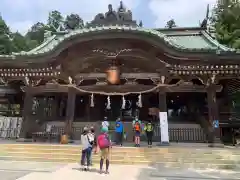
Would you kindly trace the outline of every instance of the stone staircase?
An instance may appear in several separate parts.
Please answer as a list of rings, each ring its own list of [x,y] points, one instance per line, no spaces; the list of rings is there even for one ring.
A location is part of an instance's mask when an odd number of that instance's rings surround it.
[[[236,168],[240,162],[240,152],[236,149],[213,149],[205,147],[196,148],[189,146],[184,147],[174,146],[167,147],[157,147],[149,148],[143,147],[139,148],[129,147],[113,147],[111,150],[111,164],[129,164],[145,165],[154,166],[158,164],[164,164],[165,166],[174,167],[208,168],[212,168],[231,169]],[[0,159],[8,160],[21,161],[59,162],[64,163],[68,163],[79,162],[80,158],[80,151],[81,147],[77,145],[61,145],[39,144],[0,144]],[[93,163],[98,163],[100,158],[98,154],[93,154]]]

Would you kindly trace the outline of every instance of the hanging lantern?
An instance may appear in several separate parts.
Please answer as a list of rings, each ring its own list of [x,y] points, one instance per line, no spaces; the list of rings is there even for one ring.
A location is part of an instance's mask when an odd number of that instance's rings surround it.
[[[111,66],[107,71],[107,81],[111,84],[115,85],[120,83],[120,72],[117,66]]]
[[[91,94],[91,98],[90,107],[94,107],[94,96],[95,95]]]
[[[106,109],[111,109],[111,105],[110,96],[108,96],[107,99],[107,104]]]
[[[125,97],[123,95],[122,97],[122,109],[125,109],[126,103]]]

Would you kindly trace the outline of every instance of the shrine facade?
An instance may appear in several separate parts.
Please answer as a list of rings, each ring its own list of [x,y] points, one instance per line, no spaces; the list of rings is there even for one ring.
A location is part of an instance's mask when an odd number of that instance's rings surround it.
[[[47,122],[57,122],[62,123],[61,133],[66,133],[78,139],[74,132],[80,130],[86,124],[97,125],[106,115],[110,121],[115,121],[117,117],[121,117],[127,124],[136,116],[143,120],[152,119],[158,124],[158,111],[167,112],[178,125],[189,119],[194,122],[197,118],[202,130],[212,128],[213,120],[228,120],[230,115],[230,108],[228,96],[229,83],[238,78],[240,71],[240,52],[219,44],[205,26],[189,28],[153,29],[147,29],[132,19],[132,12],[121,5],[115,12],[110,4],[108,13],[96,15],[93,21],[87,23],[85,27],[79,29],[45,33],[45,40],[41,45],[30,51],[26,52],[13,53],[9,55],[0,55],[0,69],[2,104],[8,104],[8,110],[14,103],[18,109],[10,108],[10,112],[2,116],[23,116],[20,137],[28,137]],[[216,136],[221,137],[221,128],[216,128]],[[81,125],[72,125],[76,123]]]

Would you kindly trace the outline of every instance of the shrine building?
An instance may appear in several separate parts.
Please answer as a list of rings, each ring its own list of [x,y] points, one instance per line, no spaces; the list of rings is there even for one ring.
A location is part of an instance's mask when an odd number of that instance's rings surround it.
[[[144,27],[132,18],[132,12],[121,5],[115,12],[109,4],[109,12],[97,14],[94,19],[83,27],[75,30],[68,30],[53,32],[46,32],[44,42],[39,46],[27,52],[13,53],[9,55],[0,55],[0,95],[1,129],[17,132],[16,138],[31,138],[33,133],[46,131],[47,124],[51,126],[49,132],[60,134],[64,133],[70,135],[72,139],[80,139],[80,134],[84,125],[92,125],[98,128],[105,115],[113,125],[117,118],[121,117],[126,127],[126,131],[131,134],[131,122],[137,115],[143,122],[151,118],[158,128],[159,121],[158,112],[168,112],[168,117],[170,141],[199,142],[205,142],[207,135],[211,130],[215,120],[220,121],[220,127],[215,127],[215,137],[222,138],[224,133],[224,127],[221,127],[221,122],[225,122],[227,128],[231,113],[231,102],[229,94],[229,89],[237,80],[240,73],[240,51],[235,50],[219,44],[207,27],[205,18],[200,27],[149,29]],[[15,117],[20,117],[18,124],[10,121]],[[159,128],[155,129],[156,140],[160,135]],[[7,123],[3,122],[9,119]]]

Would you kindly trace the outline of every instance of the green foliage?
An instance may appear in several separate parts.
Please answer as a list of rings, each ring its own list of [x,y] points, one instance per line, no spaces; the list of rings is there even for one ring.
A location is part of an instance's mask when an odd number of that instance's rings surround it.
[[[14,47],[12,47],[14,52],[24,51],[29,50],[29,47],[26,40],[24,36],[17,32],[11,35],[13,36],[12,40],[12,46]]]
[[[222,44],[224,44],[230,47],[240,49],[240,1],[238,0],[219,0],[216,5],[216,6],[213,11],[213,15],[211,19],[211,22],[216,31],[216,37],[218,41]]]
[[[10,35],[10,31],[4,20],[3,20],[1,16],[0,17],[0,54],[8,54],[12,52],[12,44]]]
[[[63,22],[63,18],[64,19],[60,12],[56,10],[55,11],[51,11],[49,14],[47,24],[50,28],[52,31],[56,31],[56,29],[60,27],[62,22]]]
[[[13,52],[27,51],[32,49],[40,45],[44,40],[44,35],[46,31],[50,31],[54,33],[58,31],[71,30],[81,28],[85,25],[83,21],[78,14],[73,14],[67,15],[65,19],[59,11],[54,10],[49,13],[49,18],[48,16],[47,24],[41,23],[43,22],[38,22],[31,27],[28,32],[24,35],[23,35],[18,32],[14,33],[10,32],[10,30],[0,15],[0,54],[10,54]]]
[[[167,22],[165,27],[170,29],[176,27],[176,24],[174,19],[172,19]]]

